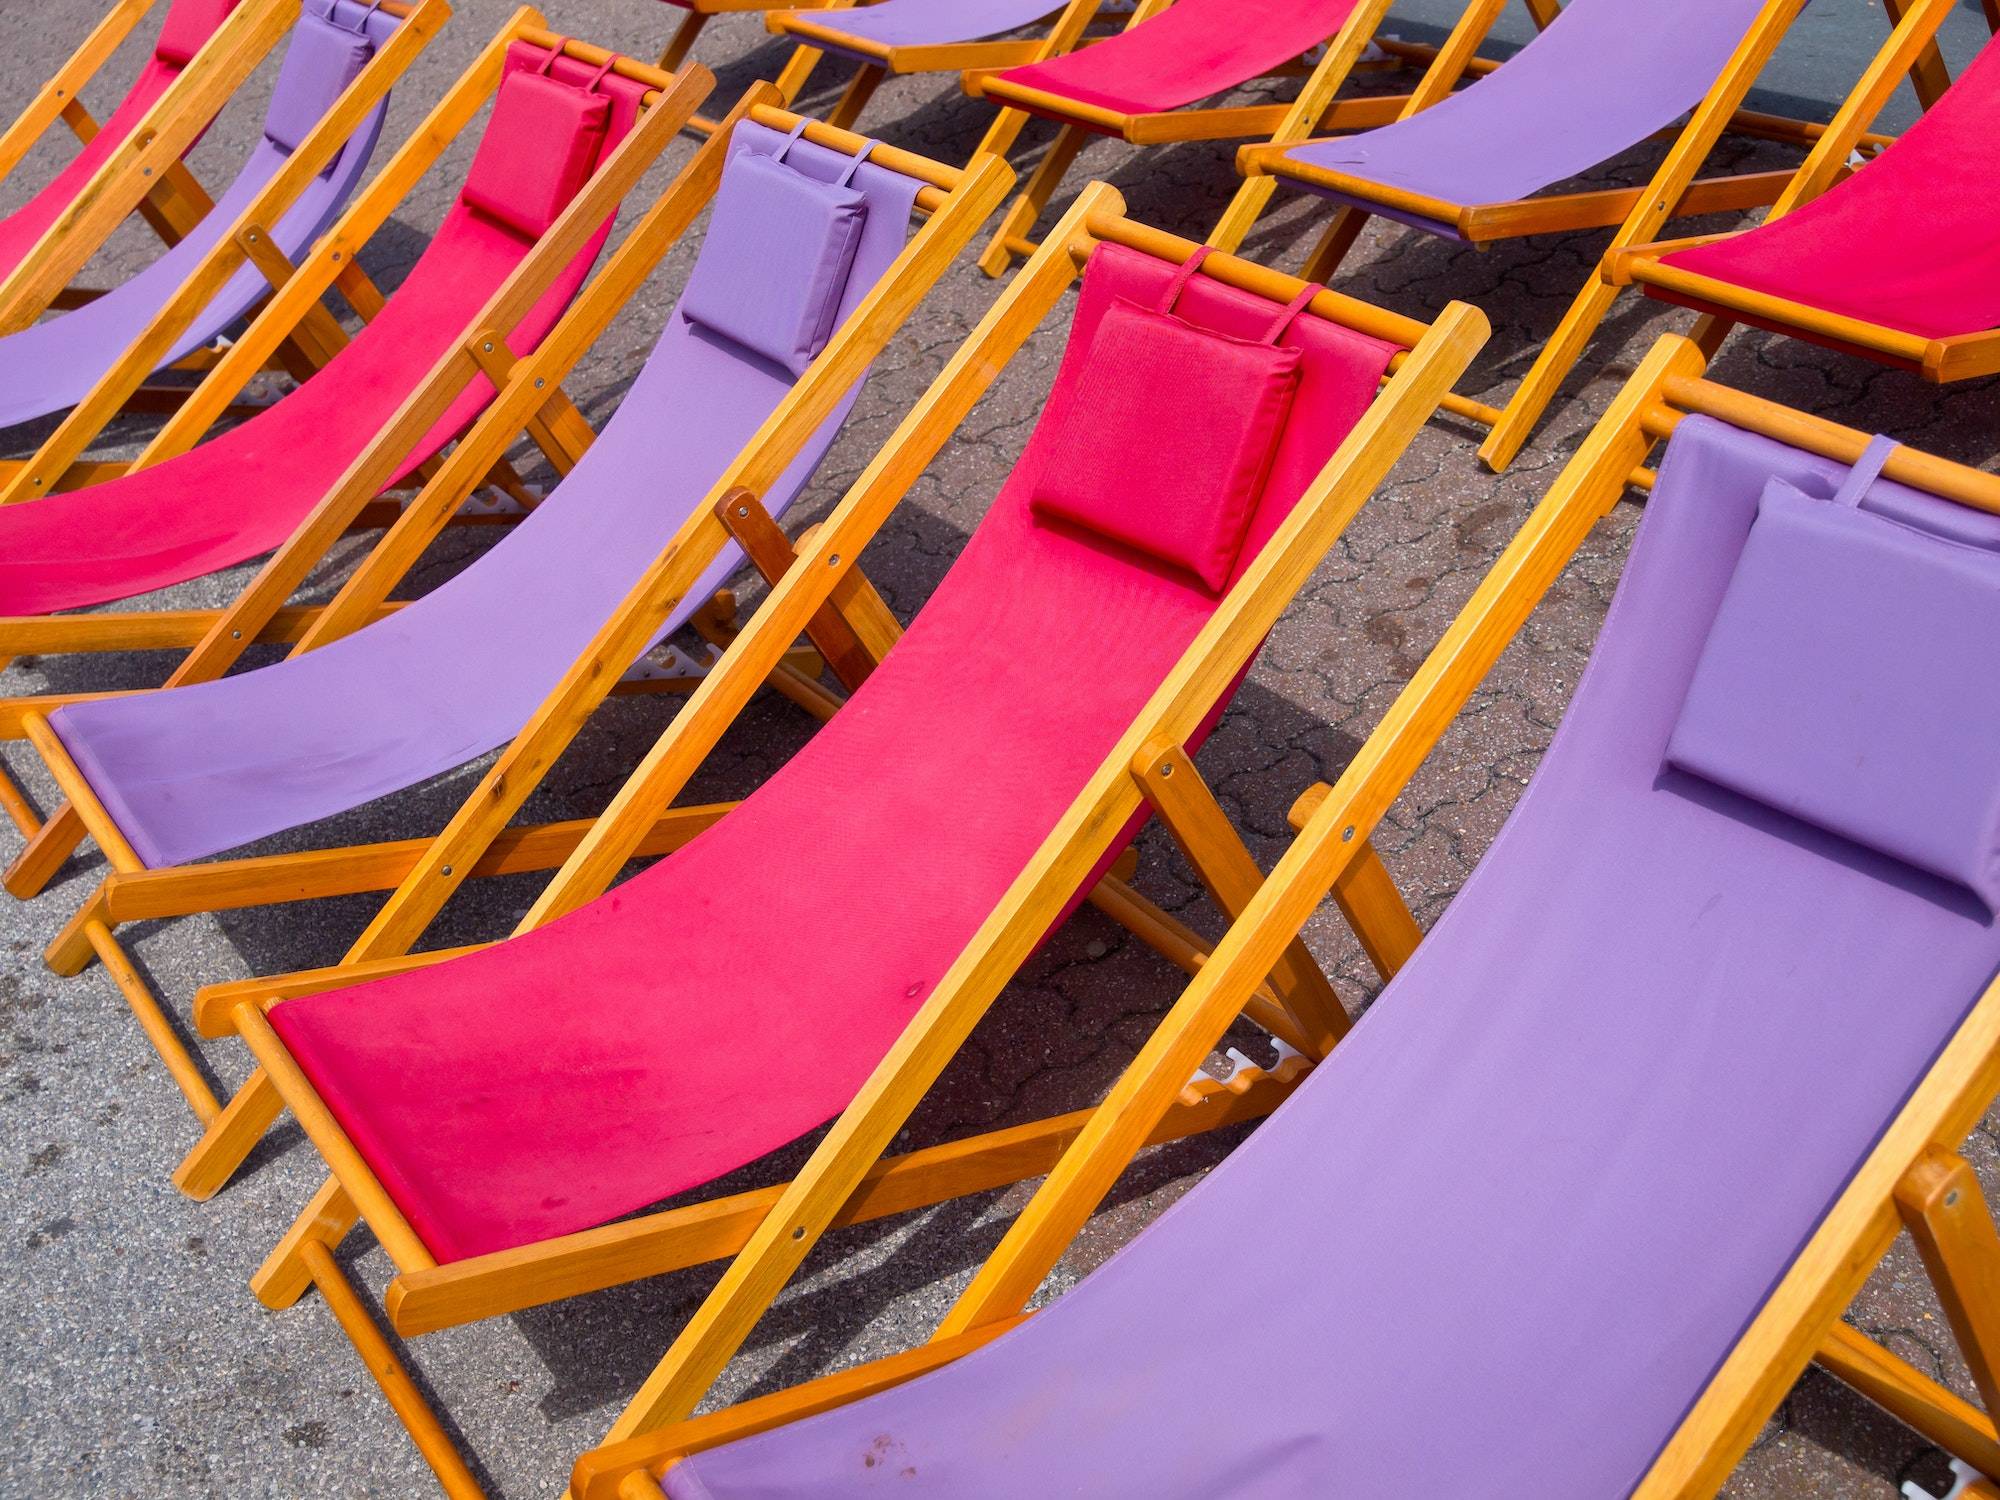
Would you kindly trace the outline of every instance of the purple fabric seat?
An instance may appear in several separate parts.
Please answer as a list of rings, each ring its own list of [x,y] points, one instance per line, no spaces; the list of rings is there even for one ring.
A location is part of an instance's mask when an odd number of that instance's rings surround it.
[[[302,656],[224,680],[63,708],[50,721],[140,856],[155,867],[207,856],[348,809],[464,763],[513,737],[653,559],[795,382],[788,370],[688,321],[677,308],[637,380],[582,461],[508,536],[464,572],[396,614]],[[904,247],[919,181],[864,161],[851,179],[869,205],[839,313],[850,314]],[[763,499],[781,514],[811,476],[859,393],[858,383]],[[710,566],[665,628],[677,629],[742,562],[732,547]],[[852,159],[800,140],[785,160],[816,180],[837,180]],[[785,136],[745,121],[732,139],[731,155],[776,153]],[[759,297],[760,263],[739,264],[740,295]]]
[[[1666,766],[1666,746],[1768,480],[1830,496],[1839,466],[1703,418],[1688,418],[1671,446],[1597,649],[1547,757],[1490,852],[1406,968],[1334,1053],[1248,1142],[1115,1257],[1023,1326],[942,1370],[871,1399],[700,1455],[667,1474],[673,1500],[923,1496],[1372,1500],[1385,1495],[1601,1500],[1629,1493],[1772,1287],[2000,965],[2000,930],[1972,893]],[[2000,522],[1878,480],[1866,507],[1971,544],[2000,576]],[[1922,678],[1936,728],[1953,730],[1963,657],[1899,652],[1842,664],[1865,683],[1891,673]],[[1254,1376],[1217,1366],[1217,1327],[1239,1326]]]
[[[984,39],[1027,26],[1060,8],[1060,0],[951,0],[884,0],[879,3],[828,14],[802,13],[802,18],[890,47],[950,44]]]
[[[263,135],[211,212],[182,240],[129,280],[89,303],[0,339],[0,427],[60,412],[82,400],[184,282],[282,165],[296,141],[332,106],[352,75],[342,67],[363,37],[368,48],[380,48],[399,24],[395,17],[352,0],[307,0],[306,12],[294,29],[269,108]],[[367,169],[382,129],[386,100],[370,112],[327,169],[305,187],[271,232],[274,244],[294,261],[331,225]],[[263,275],[247,264],[236,273],[187,327],[160,364],[169,366],[230,328],[269,290]]]
[[[1704,0],[1700,5],[1661,5],[1648,0],[1569,0],[1555,21],[1498,69],[1413,117],[1354,135],[1307,143],[1287,153],[1287,158],[1465,206],[1526,198],[1588,170],[1669,126],[1706,96],[1761,9],[1760,0]],[[1327,196],[1447,237],[1457,237],[1451,225],[1326,192]]]

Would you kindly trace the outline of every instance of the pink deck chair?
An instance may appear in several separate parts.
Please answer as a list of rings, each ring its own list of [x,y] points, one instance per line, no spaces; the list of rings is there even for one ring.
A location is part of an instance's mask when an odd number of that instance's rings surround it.
[[[156,105],[239,0],[170,0],[158,39],[136,78],[112,113],[50,181],[21,206],[0,220],[0,278],[4,278],[89,184],[97,172]]]
[[[1844,166],[1879,105],[1879,96],[1857,89],[1856,108],[1845,109],[1765,224],[1738,233],[1635,247],[1608,268],[1608,277],[1709,315],[1701,341],[1713,350],[1732,323],[1744,323],[1914,371],[1939,384],[2000,372],[2000,235],[1995,235],[1993,206],[2000,184],[1991,145],[2000,126],[2000,42],[1989,42],[1953,85],[1899,139],[1849,174]],[[1914,30],[1925,18],[1915,15],[1900,30]],[[1893,67],[1877,67],[1876,76],[1894,78]]]
[[[331,1128],[313,1133],[408,1272],[431,1266],[469,1279],[568,1250],[610,1220],[743,1167],[840,1111],[1046,846],[1072,841],[1075,874],[1020,920],[1041,936],[1079,902],[1138,824],[1126,813],[1074,833],[1065,817],[1184,663],[1218,650],[1219,620],[1255,605],[1274,621],[1286,585],[1244,582],[1276,552],[1303,572],[1340,523],[1324,510],[1332,468],[1359,462],[1362,495],[1431,408],[1402,376],[1376,394],[1398,346],[1301,309],[1317,290],[1272,276],[1276,297],[1242,289],[1244,262],[1220,279],[1176,267],[1186,243],[1144,232],[1173,259],[1113,241],[1091,254],[1067,350],[1043,419],[994,505],[931,600],[832,722],[759,790],[646,872],[514,939],[368,983],[340,985],[337,974],[272,1010],[210,998],[197,1019],[242,1031],[292,1107]],[[1130,304],[1162,306],[1211,334],[1196,357],[1222,425],[1248,417],[1241,362],[1297,361],[1293,398],[1238,458],[1202,448],[1170,526],[1149,535],[1137,511],[1052,510],[1051,494],[1095,493],[1072,422],[1095,426],[1106,384],[1142,381],[1127,334],[1105,335],[1106,319]],[[749,669],[825,572],[875,511],[864,478],[717,668],[727,681]],[[995,367],[991,341],[1025,337],[1027,323],[1001,307],[939,382],[948,393]],[[1266,622],[1184,704],[1191,742],[1214,722]],[[1053,299],[1072,273],[1067,240],[1023,276],[1020,296]],[[1374,325],[1420,329],[1404,373],[1469,358],[1477,336],[1438,356],[1431,332],[1392,320]],[[1042,644],[1081,633],[1094,643],[1087,660],[1051,671]],[[722,708],[683,714],[670,734],[708,737]],[[1094,189],[1077,212],[1109,236],[1108,190]],[[853,920],[822,921],[830,881]],[[635,1221],[670,1228],[714,1205]],[[1308,534],[1291,523],[1295,504],[1322,524]],[[410,1424],[435,1464],[433,1425]],[[312,1281],[340,1275],[311,1251]],[[1236,518],[1208,537],[1210,514]]]
[[[323,369],[269,410],[180,456],[112,481],[0,509],[0,640],[6,636],[6,616],[36,615],[131,597],[248,560],[284,542],[506,280],[603,155],[632,127],[644,89],[610,73],[593,82],[591,68],[564,56],[550,71],[559,84],[596,90],[609,102],[605,120],[587,133],[542,133],[533,99],[513,80],[537,75],[547,54],[518,45],[509,52],[499,103],[471,171],[429,245],[381,311]],[[515,352],[527,352],[549,328],[582,282],[611,227],[608,221],[557,278],[513,336]],[[490,401],[494,388],[483,378],[472,383],[409,454],[393,484],[407,478]],[[521,194],[557,183],[559,195],[529,204]]]

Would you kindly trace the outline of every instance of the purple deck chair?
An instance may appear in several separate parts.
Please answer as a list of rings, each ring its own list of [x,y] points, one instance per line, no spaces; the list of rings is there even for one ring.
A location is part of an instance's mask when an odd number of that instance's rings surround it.
[[[715,329],[733,318],[712,305],[717,290],[729,293],[738,333],[757,340],[759,314],[784,301],[769,283],[782,257],[740,255],[711,236],[724,281],[696,276],[618,411],[575,468],[537,508],[469,569],[396,614],[304,655],[220,681],[65,707],[49,721],[141,858],[152,868],[196,859],[349,809],[463,763],[512,738],[795,382],[796,372]],[[867,200],[835,321],[850,314],[902,250],[920,182],[863,160],[848,183]],[[828,182],[845,176],[852,158],[746,121],[736,127],[723,180],[727,191],[744,155],[777,156],[809,178]],[[782,513],[810,478],[859,393],[858,383],[763,499],[772,514]],[[677,630],[742,561],[733,546],[716,559],[661,633]],[[711,302],[697,324],[688,306],[699,283]]]
[[[800,18],[889,47],[945,45],[986,39],[1023,27],[1062,8],[1059,0],[884,0],[880,3],[832,12],[801,11]],[[816,35],[812,45],[822,45],[821,37]],[[829,42],[830,50],[844,50]]]
[[[1782,38],[1807,0],[1772,6],[1765,0],[1704,0],[1698,5],[1661,5],[1649,0],[1570,0],[1544,30],[1499,68],[1416,114],[1354,136],[1252,148],[1238,158],[1246,176],[1272,175],[1355,211],[1338,216],[1307,261],[1307,276],[1330,281],[1370,213],[1449,239],[1479,243],[1560,232],[1613,229],[1611,248],[1653,238],[1675,216],[1755,207],[1776,200],[1790,176],[1769,170],[1695,177],[1755,82],[1759,59]],[[1501,409],[1472,402],[1457,408],[1492,428],[1479,453],[1490,469],[1505,469],[1549,408],[1606,316],[1599,266],[1587,278]],[[1637,190],[1545,191],[1615,158],[1684,118],[1673,143]],[[1242,193],[1253,194],[1265,185],[1246,181]]]
[[[1494,72],[1409,118],[1359,134],[1294,146],[1287,158],[1457,204],[1473,205],[1523,199],[1590,170],[1672,124],[1704,99],[1762,8],[1761,0],[1704,0],[1701,5],[1677,6],[1620,0],[1570,0],[1551,24]],[[1322,194],[1442,236],[1460,238],[1454,225],[1331,192]]]
[[[1973,622],[1987,640],[2000,625],[2000,520],[1864,475],[1860,511],[1840,508],[1849,471],[1760,436],[1691,415],[1670,446],[1597,649],[1545,760],[1485,859],[1417,952],[1353,1031],[1252,1138],[1108,1263],[1019,1328],[908,1385],[690,1458],[664,1475],[673,1500],[934,1496],[1249,1497],[1369,1500],[1388,1495],[1604,1500],[1630,1493],[1791,1261],[2000,967],[1996,833],[2000,692],[1933,645]],[[1248,1318],[1255,1375],[1218,1374],[1216,1328]],[[1853,797],[1856,757],[1872,761],[1873,797]]]
[[[57,413],[83,399],[220,240],[399,23],[397,18],[353,0],[307,0],[307,9],[294,28],[258,142],[235,179],[196,228],[138,274],[96,300],[0,339],[0,427]],[[304,189],[272,231],[274,244],[293,260],[328,228],[363,176],[380,136],[387,100],[374,108],[327,168]],[[246,264],[202,310],[161,361],[163,367],[186,356],[235,324],[269,289],[261,273]]]

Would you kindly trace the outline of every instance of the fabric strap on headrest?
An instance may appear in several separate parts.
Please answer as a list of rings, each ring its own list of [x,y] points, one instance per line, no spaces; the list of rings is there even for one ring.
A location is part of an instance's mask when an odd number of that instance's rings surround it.
[[[342,26],[338,19],[339,11],[338,0],[335,0],[335,4],[330,8],[326,18],[330,23],[365,37],[367,24],[381,8],[383,0],[371,0],[362,14],[352,26]]]
[[[554,62],[564,54],[572,38],[565,35],[558,37],[535,72],[538,76],[552,76]],[[611,53],[593,75],[580,86],[583,92],[593,94],[598,92],[603,79],[611,72],[621,54]]]
[[[876,142],[870,139],[863,141],[861,148],[850,160],[846,169],[833,185],[844,188],[848,187],[859,167],[872,153]],[[790,150],[803,136],[810,122],[807,118],[800,118],[793,126],[778,149],[771,158],[774,162],[783,163]]]
[[[1897,441],[1878,434],[1870,439],[1859,459],[1854,464],[1834,497],[1834,503],[1849,507],[1858,507],[1867,492],[1881,475],[1888,459],[1900,445]]]
[[[1163,295],[1158,311],[1171,316],[1186,287],[1213,251],[1213,247],[1205,245],[1196,248],[1178,268]],[[1290,326],[1324,288],[1321,283],[1308,283],[1278,314],[1258,342],[1275,345]]]

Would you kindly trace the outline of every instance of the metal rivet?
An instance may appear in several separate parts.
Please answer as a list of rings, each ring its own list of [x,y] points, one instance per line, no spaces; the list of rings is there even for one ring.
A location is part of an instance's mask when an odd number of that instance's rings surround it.
[[[1945,1207],[1956,1207],[1960,1195],[1957,1190],[1952,1190],[1946,1194],[1944,1201]]]
[[[839,554],[832,554],[829,559],[829,567],[836,567],[840,564],[841,558]]]
[[[1159,769],[1159,773],[1163,778],[1171,776],[1173,767],[1170,763],[1163,763]]]
[[[804,1226],[794,1227],[791,1238],[795,1241],[803,1240],[806,1232]]]
[[[447,864],[442,867],[441,873],[445,876],[449,876],[453,874],[453,866]]]
[[[490,353],[493,349],[493,345],[491,341],[487,341],[482,343],[482,351]]]
[[[543,389],[546,383],[545,379],[541,378],[537,378],[534,382],[534,388],[538,390]]]
[[[1347,826],[1342,833],[1342,838],[1343,842],[1351,842],[1355,836],[1356,830],[1353,826]]]
[[[150,166],[142,169],[142,176],[149,177],[153,175],[153,170]]]
[[[741,517],[747,517],[748,513],[748,509],[747,505],[739,505],[737,508],[737,514]]]
[[[332,262],[337,263],[343,259],[343,253],[338,251],[334,251],[331,256]]]
[[[236,629],[231,632],[232,639],[240,639],[242,634],[240,629]]]

